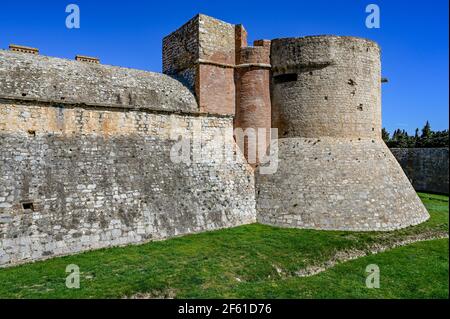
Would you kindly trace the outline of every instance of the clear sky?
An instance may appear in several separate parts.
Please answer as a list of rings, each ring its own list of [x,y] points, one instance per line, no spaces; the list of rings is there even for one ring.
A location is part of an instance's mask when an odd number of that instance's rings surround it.
[[[114,1],[70,0],[66,1],[0,1],[0,48],[6,49],[10,43],[32,46],[40,49],[40,54],[73,59],[76,54],[99,56],[102,63],[161,72],[161,42],[163,37],[176,29],[197,13],[203,13],[231,23],[243,23],[249,33],[249,40],[323,34],[349,35],[366,37],[378,42],[382,48],[383,75],[389,79],[389,83],[383,85],[383,126],[392,132],[396,128],[402,128],[413,134],[416,127],[422,127],[425,121],[429,120],[434,130],[448,129],[449,103],[449,51],[448,33],[449,27],[449,0],[408,1],[404,0],[309,0],[283,0],[265,1],[230,0],[224,1],[198,0],[144,1]],[[368,29],[365,25],[366,14],[365,9],[369,3],[377,4],[381,11],[381,24],[379,29]],[[80,29],[68,29],[65,24],[66,16],[65,7],[71,3],[77,4],[81,10]]]

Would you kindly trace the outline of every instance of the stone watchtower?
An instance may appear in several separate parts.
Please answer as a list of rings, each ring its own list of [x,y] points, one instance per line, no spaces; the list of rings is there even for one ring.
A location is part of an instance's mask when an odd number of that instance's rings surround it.
[[[257,175],[257,204],[258,220],[268,224],[292,227],[343,230],[390,230],[417,224],[427,219],[429,215],[397,162],[381,138],[381,82],[380,49],[376,43],[362,38],[330,36],[313,36],[272,40],[271,61],[273,74],[272,83],[272,124],[280,130],[278,171],[272,175]]]
[[[245,130],[249,128],[256,129],[261,128],[267,130],[265,147],[268,143],[270,136],[269,130],[271,126],[270,95],[269,85],[270,81],[270,41],[264,40],[256,40],[253,47],[247,45],[247,33],[243,26],[230,24],[205,15],[199,14],[175,31],[163,39],[163,72],[177,79],[195,93],[201,113],[229,116],[233,116],[235,127]],[[247,158],[252,157],[258,152],[255,148],[249,156],[247,139],[245,139],[242,150]],[[258,162],[258,158],[251,158],[250,165]]]
[[[355,37],[317,36],[255,41],[253,48],[247,45],[247,34],[242,25],[232,25],[204,15],[198,15],[163,40],[163,72],[181,81],[196,95],[200,112],[234,117],[234,127],[244,129],[277,128],[279,133],[278,171],[274,174],[264,176],[256,169],[257,217],[260,222],[280,226],[344,230],[390,230],[417,224],[427,219],[429,215],[397,162],[381,138],[381,70],[379,45],[371,41]],[[251,148],[245,136],[242,152],[251,164],[259,163],[259,157],[254,161],[255,148]],[[271,138],[268,132],[263,138],[267,141]],[[266,145],[257,144],[260,149]]]

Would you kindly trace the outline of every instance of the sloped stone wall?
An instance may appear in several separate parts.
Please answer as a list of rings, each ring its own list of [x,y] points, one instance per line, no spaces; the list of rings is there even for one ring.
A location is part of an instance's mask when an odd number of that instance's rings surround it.
[[[354,140],[339,138],[319,137],[321,138],[287,138],[279,140],[279,164],[277,173],[273,175],[256,175],[258,222],[275,226],[333,230],[374,231],[387,231],[418,224],[428,219],[428,215],[423,205],[393,156],[383,142],[374,143],[371,139]]]
[[[0,50],[0,97],[32,101],[50,101],[63,104],[69,103],[96,106],[107,106],[131,109],[143,109],[156,111],[194,113],[199,111],[195,96],[181,83],[166,75],[127,68],[110,66],[44,56],[37,56],[29,54]]]

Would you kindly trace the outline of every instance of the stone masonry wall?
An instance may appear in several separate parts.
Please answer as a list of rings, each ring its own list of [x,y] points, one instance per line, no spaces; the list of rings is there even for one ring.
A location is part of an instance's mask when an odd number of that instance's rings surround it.
[[[320,137],[316,138],[285,138],[279,140],[279,161],[277,173],[270,175],[257,175],[256,185],[257,189],[257,217],[259,222],[277,226],[332,230],[371,231],[382,231],[393,230],[420,223],[428,219],[428,214],[420,200],[396,161],[384,143],[375,143],[368,139],[354,140],[342,138]]]
[[[265,141],[258,141],[254,148],[250,150],[255,153],[249,155],[249,147],[248,139],[244,139],[243,143],[244,155],[254,167],[259,161],[258,151],[259,147],[266,148],[270,144],[271,114],[270,85],[270,41],[257,41],[253,47],[244,47],[240,49],[238,64],[244,67],[238,67],[235,72],[236,94],[236,105],[235,128],[248,129],[254,129],[256,139],[258,135],[258,129],[265,129]],[[263,68],[259,65],[267,65]]]
[[[0,111],[0,265],[39,259],[45,257],[73,253],[85,250],[165,238],[178,235],[235,226],[255,221],[253,174],[243,159],[236,161],[213,153],[200,162],[189,164],[173,163],[170,158],[171,147],[175,142],[170,137],[171,127],[191,134],[194,127],[200,126],[204,142],[213,138],[217,128],[232,128],[232,118],[222,118],[155,114],[137,111],[95,110],[76,107],[1,103]]]
[[[233,117],[224,115],[201,114],[194,95],[182,84],[166,75],[128,69],[13,52],[0,51],[0,266],[8,265],[86,250],[145,241],[250,223],[256,220],[254,181],[253,173],[241,152],[233,147]],[[181,152],[178,145],[187,145],[188,152],[184,162],[170,157]],[[180,144],[180,133],[184,138]]]
[[[391,151],[398,161],[414,187],[418,191],[432,192],[436,193],[449,194],[449,148],[390,148]]]
[[[377,44],[371,41],[359,38],[330,36],[312,36],[301,38],[277,39],[272,41],[272,53],[271,57],[273,67],[272,114],[274,126],[280,128],[280,137],[295,137],[299,136],[308,137],[325,136],[365,138],[381,138],[381,79],[380,50]]]
[[[418,224],[428,219],[429,215],[405,175],[381,138],[381,81],[380,52],[378,44],[361,38],[329,36],[310,37],[273,40],[271,49],[272,79],[272,124],[280,130],[280,139],[278,143],[278,171],[273,175],[263,175],[256,171],[257,205],[257,216],[259,222],[279,226],[336,230],[371,231],[387,231]]]
[[[0,97],[5,97],[33,101],[51,101],[57,103],[85,104],[92,106],[107,106],[131,109],[143,109],[157,111],[193,113],[199,111],[194,95],[179,82],[166,75],[120,67],[109,66],[50,57],[0,50]]]

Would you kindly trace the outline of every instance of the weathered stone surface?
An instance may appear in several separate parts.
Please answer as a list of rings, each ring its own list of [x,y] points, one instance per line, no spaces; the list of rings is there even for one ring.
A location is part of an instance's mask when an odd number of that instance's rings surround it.
[[[170,153],[175,141],[171,139],[171,129],[175,129],[186,137],[191,136],[195,126],[200,128],[203,144],[215,137],[217,129],[232,129],[232,118],[222,118],[156,114],[133,110],[128,112],[74,107],[55,107],[46,105],[1,103],[0,108],[0,258],[1,264],[9,264],[104,247],[127,244],[255,222],[255,197],[253,174],[243,157],[227,158],[213,152],[191,165],[171,162]],[[32,202],[33,210],[25,210],[23,202]],[[225,145],[232,145],[232,140],[227,140]]]
[[[0,98],[6,96],[11,98],[69,103],[136,108],[165,111],[195,113],[199,112],[195,96],[179,82],[166,75],[125,68],[69,60],[0,50]]]
[[[432,192],[436,193],[449,194],[449,148],[392,148],[390,149],[400,164],[414,187],[418,191]]]
[[[427,219],[428,215],[400,167],[381,139],[380,63],[378,46],[368,40],[332,36],[274,40],[269,60],[270,41],[260,40],[248,48],[246,29],[199,14],[165,39],[163,45],[163,68],[166,75],[84,62],[38,56],[33,53],[0,51],[0,266],[104,247],[127,244],[238,225],[259,221],[278,226],[357,230],[389,230],[416,224]],[[256,175],[233,140],[233,126],[243,128],[269,128],[272,108],[273,126],[280,129],[279,170],[273,175]],[[188,152],[183,162],[173,154],[181,150],[187,141]]]
[[[379,48],[374,42],[358,38],[327,36],[272,40],[271,61],[273,68],[272,105],[273,124],[280,129],[278,172],[272,175],[256,175],[258,220],[264,223],[281,226],[323,229],[350,230],[391,230],[417,224],[429,218],[428,213],[393,156],[381,139],[380,59]]]
[[[273,175],[257,175],[257,210],[259,222],[276,226],[336,230],[369,231],[377,230],[382,231],[393,230],[420,223],[428,219],[428,213],[385,143],[369,139],[353,140],[342,138],[318,137],[320,138],[285,138],[279,140],[279,164],[277,173]]]

